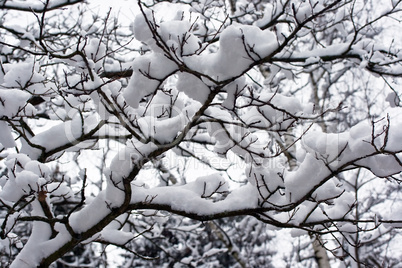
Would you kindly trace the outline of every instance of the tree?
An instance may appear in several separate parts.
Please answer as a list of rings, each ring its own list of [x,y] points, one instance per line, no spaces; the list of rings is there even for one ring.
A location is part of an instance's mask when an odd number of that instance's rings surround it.
[[[401,218],[400,188],[402,165],[400,93],[398,87],[402,73],[400,46],[391,36],[400,28],[397,18],[402,9],[401,1],[394,0],[379,4],[374,1],[340,0],[212,1],[138,1],[138,12],[130,28],[123,28],[110,11],[103,17],[75,1],[2,1],[0,93],[0,134],[2,170],[0,200],[2,265],[13,267],[49,267],[105,266],[108,261],[106,245],[113,245],[124,250],[124,264],[140,265],[144,259],[163,265],[213,266],[224,263],[236,267],[270,265],[272,260],[263,256],[275,253],[266,247],[274,234],[261,232],[266,228],[290,229],[302,241],[288,260],[310,262],[314,255],[309,236],[315,239],[332,259],[354,267],[395,265],[397,258],[378,249],[393,247],[393,238],[400,236]],[[25,28],[12,23],[22,14],[30,18]],[[163,17],[167,8],[178,12]]]

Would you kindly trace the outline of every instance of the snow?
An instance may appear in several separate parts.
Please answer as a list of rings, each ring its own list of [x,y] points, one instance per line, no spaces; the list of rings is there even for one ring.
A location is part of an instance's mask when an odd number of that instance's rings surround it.
[[[53,183],[48,183],[46,186],[47,191],[51,194],[50,199],[52,203],[55,202],[60,202],[66,199],[72,198],[74,197],[74,193],[72,189],[64,182],[51,182]]]
[[[319,187],[313,194],[314,198],[319,201],[321,200],[325,200],[329,198],[338,198],[338,196],[344,191],[343,187],[340,187],[341,183],[335,178],[329,180]]]
[[[124,96],[127,102],[134,108],[138,107],[140,100],[146,96],[156,91],[157,87],[162,83],[165,78],[175,72],[178,68],[175,62],[169,59],[165,54],[167,49],[174,59],[181,60],[182,56],[190,55],[200,48],[199,40],[193,35],[187,32],[191,26],[189,22],[185,21],[173,21],[161,22],[160,26],[157,30],[162,42],[166,42],[165,52],[156,42],[153,35],[148,26],[153,23],[152,14],[146,11],[147,20],[142,14],[136,16],[133,29],[136,39],[147,44],[151,48],[153,52],[137,57],[134,61],[132,67],[134,72],[127,88],[124,92]],[[192,93],[189,97],[196,97],[200,93]],[[188,74],[184,80],[190,77]]]
[[[40,177],[32,172],[30,172],[26,170],[22,171],[23,172],[18,173],[15,179],[16,184],[24,193],[28,193],[31,192],[31,189],[36,190],[38,190],[39,185],[43,185],[46,181],[40,179]]]
[[[133,70],[133,74],[128,85],[125,89],[123,94],[125,99],[130,106],[137,108],[141,99],[150,94],[154,93],[157,89],[157,88],[166,78],[177,70],[176,64],[170,60],[161,53],[157,53],[150,53],[137,57],[133,62],[132,68]]]
[[[308,65],[312,64],[317,63],[320,61],[320,58],[316,56],[312,57],[310,57],[305,60],[305,63]]]
[[[32,192],[38,192],[42,187],[48,183],[50,172],[49,168],[44,164],[40,163],[36,161],[32,161],[27,155],[21,154],[10,154],[6,163],[8,170],[8,179],[3,187],[2,191],[0,193],[0,198],[8,201],[15,202],[23,196]]]
[[[221,32],[219,43],[219,48],[218,52],[210,54],[206,53],[199,55],[193,55],[185,58],[184,61],[189,67],[202,73],[206,74],[215,79],[221,81],[230,77],[234,77],[243,73],[251,65],[253,61],[266,57],[277,48],[277,43],[275,35],[271,32],[267,30],[262,30],[256,26],[250,25],[238,25],[234,24],[229,26]]]
[[[27,162],[24,167],[25,171],[29,171],[37,175],[42,177],[46,177],[51,175],[51,171],[49,167],[46,165],[35,160],[34,160]]]
[[[109,207],[117,207],[123,203],[124,199],[124,189],[123,180],[129,176],[131,172],[137,168],[141,168],[149,159],[147,158],[149,154],[158,149],[158,148],[154,143],[150,142],[146,144],[140,142],[133,138],[133,139],[127,141],[125,147],[121,148],[112,160],[110,166],[104,170],[104,174],[106,178],[107,185],[105,193],[105,199]]]
[[[33,267],[38,265],[42,259],[48,252],[45,248],[38,246],[49,239],[51,235],[51,230],[49,224],[44,222],[38,221],[33,221],[32,232],[29,238],[21,252],[17,256],[15,261],[13,261],[10,267],[14,268],[27,267]],[[36,199],[31,202],[32,207],[31,216],[44,216],[44,214],[39,201]],[[35,254],[32,253],[34,249]]]
[[[402,133],[400,129],[399,125],[402,124],[402,113],[400,108],[398,107],[394,107],[385,111],[389,117],[390,119],[390,123],[388,127],[388,135],[389,137],[385,147],[388,150],[400,150],[402,146],[401,142],[402,138]]]
[[[269,193],[273,193],[278,187],[284,187],[283,179],[280,176],[284,169],[283,164],[276,159],[271,159],[269,163],[267,162],[259,166],[249,164],[245,172],[247,176],[248,180],[252,185],[256,187],[260,187],[260,191],[261,191],[263,195],[269,195]]]
[[[26,194],[16,182],[15,179],[9,179],[3,188],[0,194],[0,198],[5,200],[8,201],[15,202],[19,200],[22,196]]]
[[[56,223],[55,224],[54,228],[58,233],[55,238],[45,241],[41,241],[44,239],[39,239],[35,240],[30,238],[28,242],[17,257],[10,267],[21,268],[19,267],[24,267],[28,268],[33,266],[32,265],[36,266],[40,261],[42,257],[48,256],[53,253],[55,249],[59,248],[66,243],[71,239],[71,237],[66,228],[64,224]],[[46,238],[46,232],[41,233],[42,229],[35,227],[36,236],[41,237]],[[46,224],[42,223],[44,228]]]
[[[261,28],[262,27],[270,22],[272,22],[271,21],[275,14],[273,14],[273,8],[272,4],[269,4],[265,5],[264,13],[262,18],[258,20],[254,23],[256,26]]]
[[[220,253],[228,251],[228,249],[212,248],[210,249],[203,254],[203,258],[207,258]]]
[[[79,211],[72,214],[69,219],[69,223],[73,230],[78,234],[86,231],[92,227],[111,212],[108,203],[105,198],[105,191],[102,191],[93,199],[89,205],[85,206]]]
[[[247,112],[242,116],[242,120],[247,123],[256,127],[264,127],[270,130],[285,130],[293,124],[296,120],[291,116],[304,116],[306,117],[311,116],[312,110],[307,104],[304,108],[299,100],[293,97],[290,97],[275,93],[264,92],[259,96],[258,101],[255,101],[256,106],[251,105]],[[282,111],[286,110],[287,114]]]
[[[222,106],[230,110],[234,108],[237,96],[241,94],[240,93],[244,88],[246,85],[246,80],[244,76],[242,76],[226,86],[224,88],[227,94],[227,96],[225,100],[222,104]]]
[[[183,189],[187,189],[197,194],[197,196],[206,197],[212,196],[215,192],[220,193],[229,191],[228,184],[225,180],[220,174],[217,173],[209,175],[197,178],[194,182],[190,182],[183,186],[182,185]]]
[[[307,132],[302,139],[303,145],[307,152],[309,152],[318,154],[320,158],[326,159],[329,163],[337,159],[339,155],[345,147],[347,145],[349,136],[347,133],[323,133],[321,129],[316,130]]]
[[[316,202],[305,201],[300,205],[298,206],[296,211],[290,215],[289,219],[289,223],[294,223],[296,226],[301,222],[307,221],[305,222],[314,221],[325,220],[325,216],[322,213],[319,208],[316,208],[317,204]]]
[[[314,155],[308,153],[296,171],[288,171],[284,173],[285,183],[285,189],[287,197],[290,202],[294,202],[300,199],[308,193],[317,186],[321,184],[325,178],[331,174],[330,170],[323,166],[323,161],[316,159]],[[314,171],[314,173],[311,172]]]
[[[195,223],[197,224],[187,225],[181,225],[177,227],[176,226],[177,230],[179,230],[184,232],[188,232],[193,231],[199,229],[199,230],[203,230],[202,223]]]
[[[29,98],[30,98],[30,94],[17,89],[0,89],[0,99],[2,100],[0,103],[0,117],[4,116],[10,118],[11,118],[19,114],[22,109],[25,108],[27,114],[33,115],[35,110],[31,105],[26,103]]]
[[[11,88],[24,88],[29,82],[34,83],[42,82],[45,78],[38,73],[38,67],[33,64],[35,63],[31,60],[27,62],[22,62],[15,64],[5,64],[4,69],[6,72],[3,78],[4,79],[3,83],[2,83],[4,87]]]
[[[207,99],[211,91],[209,87],[201,80],[197,77],[195,75],[183,72],[179,72],[181,73],[178,73],[178,80],[176,85],[177,89],[181,92],[183,92],[189,97],[193,99],[202,103]]]
[[[355,233],[359,230],[357,230],[357,226],[354,224],[350,223],[346,223],[342,225],[341,225],[338,227],[341,232],[354,233]]]
[[[149,10],[145,10],[145,17],[141,14],[136,16],[134,20],[133,27],[133,31],[134,35],[137,40],[142,42],[147,43],[151,41],[153,36],[151,31],[149,28],[148,23],[150,23],[153,21],[152,17],[153,13]]]
[[[155,117],[159,119],[164,119],[180,115],[187,104],[188,100],[184,95],[179,93],[176,88],[172,88],[167,91],[158,90],[152,98],[152,102],[148,103],[146,109],[137,112],[142,114],[145,116],[150,116]]]
[[[157,141],[162,144],[166,144],[172,142],[174,139],[180,132],[188,120],[185,114],[181,114],[172,118],[168,118],[159,120],[152,116],[148,116],[142,117],[137,120],[138,125],[145,138],[148,139],[154,138]]]
[[[16,146],[16,144],[13,137],[11,133],[11,129],[6,122],[2,121],[0,121],[0,143],[3,147],[8,148],[10,148]]]
[[[52,127],[34,136],[31,140],[32,143],[44,148],[46,152],[56,149],[65,145],[72,144],[76,143],[77,139],[83,135],[90,131],[90,129],[87,130],[84,128],[85,124],[85,119],[83,123],[79,114],[76,114],[72,120],[66,121]],[[24,143],[21,151],[26,154],[33,159],[37,159],[41,154],[41,150],[32,147],[28,144]],[[91,141],[87,142],[88,143],[82,142],[70,147],[71,152],[72,151],[93,146],[95,144]],[[57,136],[57,139],[53,138]]]
[[[398,105],[400,101],[399,102],[399,98],[395,92],[390,92],[387,96],[385,100],[387,101],[392,108],[394,108]]]
[[[201,192],[203,188],[197,190],[196,194],[190,184],[190,190],[188,185],[172,187],[160,187],[148,189],[140,188],[134,188],[131,200],[132,204],[145,202],[151,202],[156,205],[163,205],[170,206],[173,211],[182,211],[188,213],[193,213],[199,216],[210,215],[216,213],[223,213],[227,211],[239,210],[256,207],[257,203],[257,193],[255,188],[248,184],[247,185],[233,190],[224,200],[216,202],[203,198]],[[206,185],[207,189],[213,189],[217,182],[210,186]],[[198,185],[204,185],[202,181],[198,181]]]
[[[208,125],[208,131],[210,136],[213,137],[215,144],[214,148],[214,152],[215,152],[222,156],[226,155],[227,151],[232,148],[233,148],[234,144],[234,141],[230,139],[225,131],[225,129],[219,123],[215,123],[213,122]],[[208,109],[209,111],[207,112],[213,112]]]
[[[42,73],[40,73],[39,64],[35,63],[33,59],[29,59],[24,62],[20,62],[11,64],[4,64],[2,65],[5,72],[4,77],[0,81],[2,87],[8,89],[8,92],[13,94],[15,96],[20,95],[17,100],[13,100],[7,99],[6,103],[12,107],[15,105],[14,109],[18,107],[22,107],[22,102],[16,102],[18,101],[22,101],[23,98],[29,98],[30,96],[28,92],[32,94],[52,94],[56,88],[55,84],[51,82],[47,82],[46,79]],[[0,97],[4,98],[2,96],[8,93],[4,92],[4,93],[0,93]],[[18,92],[17,89],[23,89]],[[34,108],[30,108],[31,110]]]
[[[111,228],[105,227],[100,233],[100,237],[98,237],[99,240],[103,240],[103,241],[117,245],[124,245],[131,240],[135,238],[135,236],[133,233],[125,232],[119,230],[115,230]]]
[[[388,177],[388,176],[397,174],[401,172],[400,162],[402,158],[401,156],[399,156],[399,160],[395,159],[395,157],[391,155],[379,155],[374,157],[370,157],[357,161],[358,166],[359,165],[364,166],[369,169],[372,173],[379,177]]]
[[[5,8],[10,7],[26,9],[27,8],[27,4],[26,1],[16,0],[15,0],[11,2],[4,3]],[[45,3],[39,2],[30,2],[29,8],[33,10],[37,9],[39,10],[44,9],[45,5]],[[65,1],[61,0],[53,0],[48,2],[47,8],[51,8],[65,3]]]
[[[216,56],[216,62],[214,63],[216,72],[223,75],[219,78],[222,80],[229,76],[241,74],[252,62],[254,58],[250,58],[247,53],[249,49],[247,45],[253,46],[256,39],[263,38],[265,41],[264,46],[266,50],[271,44],[275,44],[275,38],[272,33],[267,32],[265,37],[263,32],[258,27],[252,26],[241,26],[231,25],[222,32],[219,43],[219,50]],[[262,47],[257,47],[253,49],[258,53],[264,52],[263,55],[251,55],[255,57],[262,57],[271,51],[264,51]],[[262,44],[264,42],[258,42],[258,44]],[[272,50],[275,47],[271,47]]]
[[[84,49],[84,52],[86,56],[90,59],[93,64],[93,68],[96,72],[100,70],[102,67],[102,61],[101,61],[106,53],[106,46],[99,39],[95,38],[93,38],[88,41]]]
[[[300,52],[294,52],[291,57],[294,58],[306,58],[306,59],[319,57],[320,58],[326,56],[331,56],[340,55],[347,51],[350,45],[346,44],[342,43],[343,44],[336,44],[328,46],[324,48],[317,48],[313,50],[306,51]]]
[[[315,13],[316,13],[320,11],[325,7],[317,0],[309,0],[311,1],[300,2],[296,1],[295,0],[293,4],[297,7],[295,9],[296,11],[296,18],[298,23],[304,22],[305,20]]]
[[[387,227],[389,227],[402,228],[402,223],[400,223],[400,218],[402,214],[402,206],[396,205],[392,206],[389,212],[387,214],[385,219],[388,220],[393,221],[397,221],[396,223],[388,224],[383,224]]]
[[[356,200],[353,192],[344,192],[341,196],[340,198],[334,199],[333,204],[332,206],[325,209],[326,214],[327,213],[328,217],[332,219],[336,219],[343,218],[355,203]]]
[[[194,54],[201,47],[201,43],[199,39],[195,36],[189,32],[191,25],[189,21],[184,21],[175,20],[171,21],[167,21],[160,24],[160,28],[158,30],[163,41],[165,41],[167,45],[173,54],[178,57],[190,55]]]

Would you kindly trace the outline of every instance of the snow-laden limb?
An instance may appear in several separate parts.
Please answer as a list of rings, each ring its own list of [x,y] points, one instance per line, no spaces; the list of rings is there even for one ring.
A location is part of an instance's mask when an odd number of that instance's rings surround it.
[[[305,142],[310,151],[300,160],[300,165],[296,170],[288,171],[282,168],[270,169],[262,165],[248,168],[247,174],[251,183],[231,192],[222,200],[211,200],[205,199],[205,195],[200,189],[214,189],[217,194],[225,183],[218,180],[207,182],[200,178],[193,184],[175,187],[162,187],[150,189],[133,188],[132,206],[139,208],[163,209],[198,219],[210,219],[219,218],[225,215],[237,215],[245,211],[252,213],[262,214],[271,219],[266,221],[275,225],[288,223],[297,226],[312,222],[326,221],[330,219],[342,221],[353,205],[354,199],[346,189],[342,187],[334,176],[346,170],[353,169],[365,163],[376,176],[385,177],[400,173],[402,169],[400,155],[402,147],[394,146],[385,155],[376,149],[374,144],[387,138],[385,146],[399,140],[399,133],[391,131],[373,132],[369,124],[363,122],[351,129],[351,133],[341,133],[337,135],[321,133],[314,133],[317,143]],[[398,109],[395,114],[391,120],[396,126],[401,123],[401,116]],[[291,211],[295,209],[295,214],[270,215],[269,211]],[[387,129],[387,122],[383,122],[379,129]],[[196,192],[192,190],[195,185],[199,184],[203,181]],[[334,203],[330,206],[326,205],[331,199]],[[378,163],[378,165],[370,165],[370,163]]]

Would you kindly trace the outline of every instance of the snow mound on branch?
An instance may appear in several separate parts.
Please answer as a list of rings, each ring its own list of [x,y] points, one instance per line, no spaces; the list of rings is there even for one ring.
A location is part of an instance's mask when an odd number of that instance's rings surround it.
[[[169,143],[173,141],[181,132],[185,126],[194,115],[197,110],[198,105],[195,104],[184,107],[180,111],[175,110],[176,115],[169,118],[165,118],[161,115],[155,114],[144,116],[140,118],[136,121],[144,139],[147,140],[153,140],[161,145]]]
[[[23,109],[25,109],[25,114],[29,114],[34,115],[36,109],[31,105],[26,103],[31,96],[29,93],[22,91],[18,89],[0,89],[0,117],[6,117],[11,118],[17,115]]]
[[[14,139],[11,133],[11,129],[6,122],[2,121],[0,121],[0,144],[5,148],[10,148],[16,146],[15,140]]]
[[[160,187],[149,189],[140,188],[138,187],[133,190],[131,201],[132,204],[144,202],[150,202],[153,204],[165,205],[170,207],[174,210],[182,211],[195,214],[199,216],[205,215],[209,215],[217,213],[223,213],[227,211],[243,210],[249,208],[257,207],[258,197],[257,189],[250,184],[235,189],[223,200],[215,202],[209,199],[205,199],[200,193],[203,193],[204,185],[204,181],[207,184],[212,183],[211,186],[207,186],[207,190],[215,190],[216,188],[222,180],[221,179],[215,180],[215,175],[200,178],[200,179],[193,184],[173,187]],[[225,188],[227,183],[221,186]]]
[[[216,193],[220,193],[229,191],[228,184],[223,177],[219,174],[212,174],[210,175],[204,176],[197,178],[195,182],[188,183],[182,187],[186,189],[190,190],[194,192],[198,195],[202,197],[209,197]]]
[[[124,97],[131,107],[137,108],[141,99],[155,92],[160,84],[169,76],[178,70],[177,62],[181,62],[183,57],[194,54],[200,47],[200,40],[188,31],[191,27],[190,23],[186,21],[173,21],[161,22],[159,26],[154,25],[151,12],[145,12],[145,17],[141,14],[136,17],[134,25],[134,34],[136,39],[148,45],[152,52],[138,57],[134,60],[132,67],[133,73],[128,86],[124,92]],[[197,99],[198,94],[192,95]],[[188,89],[187,93],[191,92]]]
[[[176,19],[162,22],[155,24],[155,19],[152,12],[148,10],[143,13],[136,16],[133,29],[134,35],[137,40],[146,44],[152,51],[163,54],[167,52],[178,59],[184,56],[194,54],[197,50],[201,48],[201,42],[197,37],[190,32],[192,27],[191,23],[188,21]]]
[[[193,99],[202,103],[205,101],[210,93],[210,90],[208,86],[200,79],[194,75],[188,73],[182,72],[181,71],[178,75],[177,88],[180,92],[184,92],[187,96]]]
[[[303,144],[307,152],[298,169],[293,171],[289,171],[285,172],[285,185],[288,199],[293,202],[302,198],[307,194],[322,186],[330,177],[337,173],[340,167],[354,165],[365,167],[378,177],[385,177],[400,173],[402,170],[401,162],[402,158],[399,152],[402,151],[401,136],[399,128],[402,122],[402,114],[399,109],[394,109],[387,110],[390,121],[383,120],[371,125],[366,120],[360,123],[351,128],[349,132],[334,134],[323,133],[318,131],[307,134],[303,139]],[[330,191],[318,191],[321,199],[332,198]],[[388,150],[387,154],[382,150]]]
[[[349,136],[347,133],[323,133],[320,128],[316,130],[308,132],[302,137],[303,146],[306,151],[319,156],[321,158],[331,162],[337,159],[337,158],[342,152],[347,144]]]
[[[195,36],[189,32],[191,26],[190,22],[186,21],[181,21],[176,20],[172,21],[168,21],[161,23],[160,27],[158,31],[163,41],[165,42],[172,54],[179,58],[185,56],[194,54],[201,47],[201,43],[199,39]]]
[[[145,97],[155,92],[163,81],[177,70],[176,64],[160,53],[153,52],[148,54],[137,57],[134,61],[132,66],[133,74],[128,85],[123,94],[125,99],[129,105],[135,108],[139,106],[140,101]]]
[[[238,95],[242,95],[240,93],[246,86],[246,80],[244,76],[241,76],[241,77],[230,83],[222,89],[226,90],[227,95],[225,100],[222,104],[222,106],[230,110],[232,110],[235,106]]]
[[[145,17],[141,14],[136,16],[134,20],[133,26],[133,30],[135,38],[139,41],[142,42],[147,43],[151,41],[153,36],[151,30],[149,29],[149,25],[153,25],[150,23],[153,21],[152,16],[153,15],[151,11],[146,9],[145,13]]]
[[[5,72],[5,74],[2,81],[0,81],[4,87],[9,88],[20,88],[25,90],[33,94],[44,94],[52,92],[56,87],[52,88],[53,84],[48,82],[44,83],[46,79],[40,72],[38,65],[35,65],[34,60],[28,60],[27,62],[23,62],[3,65]]]
[[[242,74],[254,61],[264,58],[274,51],[277,47],[277,43],[275,35],[271,32],[267,30],[262,30],[256,26],[248,25],[231,25],[221,32],[219,43],[219,49],[217,53],[201,55],[194,55],[185,59],[185,62],[189,67],[202,73],[208,74],[218,80],[224,80],[234,76]]]
[[[256,60],[261,59],[270,54],[276,47],[276,37],[271,31],[263,31],[259,28],[255,26],[245,25],[231,25],[222,32],[219,43],[219,50],[216,56],[215,69],[218,73],[222,74],[224,78],[240,74],[245,70]]]
[[[148,138],[152,137],[160,143],[162,144],[171,142],[179,133],[186,121],[182,116],[178,116],[162,120],[158,120],[151,116],[147,116],[138,119],[138,124],[140,128],[142,133]]]
[[[90,122],[92,118],[88,117],[83,120],[81,118],[77,113],[72,119],[54,126],[36,135],[31,139],[31,143],[41,147],[47,152],[60,148],[66,145],[75,145],[70,147],[67,151],[76,151],[80,149],[87,148],[92,146],[96,143],[92,140],[79,142],[78,139],[87,133],[92,130]],[[21,151],[26,154],[33,159],[37,159],[41,155],[42,151],[40,149],[31,146],[27,143],[23,141],[23,145]]]
[[[10,154],[7,161],[5,163],[8,170],[7,177],[5,176],[1,179],[6,181],[0,194],[0,198],[8,201],[15,202],[23,196],[32,192],[38,192],[49,182],[50,178],[50,170],[48,166],[35,160],[31,160],[27,155],[23,154]]]

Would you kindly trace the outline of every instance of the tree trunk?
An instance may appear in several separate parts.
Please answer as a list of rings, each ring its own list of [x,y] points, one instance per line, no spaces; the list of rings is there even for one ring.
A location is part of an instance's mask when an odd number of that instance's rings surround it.
[[[328,268],[332,267],[330,265],[328,256],[326,250],[321,244],[318,237],[313,242],[313,246],[315,258],[318,266],[320,268]]]

